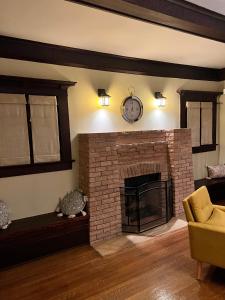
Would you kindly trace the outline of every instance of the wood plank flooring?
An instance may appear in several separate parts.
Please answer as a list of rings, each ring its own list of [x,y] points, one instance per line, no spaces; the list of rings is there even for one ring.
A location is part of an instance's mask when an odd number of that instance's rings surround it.
[[[225,299],[225,270],[207,266],[203,266],[204,281],[199,282],[195,279],[196,265],[189,255],[188,235],[187,228],[157,237],[152,240],[136,245],[126,247],[119,252],[109,256],[102,257],[92,248],[88,246],[84,246],[61,252],[51,256],[47,257],[5,270],[0,271],[0,300],[73,300],[86,299],[93,300],[97,299],[106,300],[122,300],[120,299],[139,300],[163,300],[186,299],[190,300],[201,299],[219,300]]]

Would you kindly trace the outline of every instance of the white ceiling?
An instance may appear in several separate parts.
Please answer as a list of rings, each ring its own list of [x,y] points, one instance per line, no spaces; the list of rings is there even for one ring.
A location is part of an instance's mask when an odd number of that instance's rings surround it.
[[[85,49],[133,57],[177,63],[208,67],[221,68],[225,67],[225,44],[177,31],[164,27],[132,19],[92,8],[87,7],[61,0],[22,0],[18,1],[12,0],[0,0],[0,34],[50,43]]]
[[[225,15],[225,0],[188,0],[188,2],[191,2],[195,4],[203,7],[216,12],[221,14]]]

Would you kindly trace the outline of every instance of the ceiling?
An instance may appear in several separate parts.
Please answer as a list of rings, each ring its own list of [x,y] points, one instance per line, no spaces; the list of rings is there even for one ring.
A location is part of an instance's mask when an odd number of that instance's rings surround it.
[[[189,0],[187,1],[203,7],[216,12],[221,14],[225,15],[225,0]]]
[[[22,0],[18,1],[12,0],[0,0],[0,34],[21,38],[78,48],[126,56],[183,64],[217,68],[225,68],[225,44],[160,26],[136,20],[104,11],[72,3],[62,0]],[[224,1],[214,0],[215,8],[219,9],[219,3]],[[210,5],[210,1],[196,1],[189,2],[201,2]],[[223,8],[225,12],[225,2]]]

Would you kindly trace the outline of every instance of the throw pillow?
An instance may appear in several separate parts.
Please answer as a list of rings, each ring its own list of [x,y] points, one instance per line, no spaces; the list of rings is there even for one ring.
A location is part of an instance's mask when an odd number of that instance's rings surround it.
[[[208,177],[213,178],[218,178],[225,177],[225,165],[217,165],[215,166],[210,166],[206,167],[208,168]]]

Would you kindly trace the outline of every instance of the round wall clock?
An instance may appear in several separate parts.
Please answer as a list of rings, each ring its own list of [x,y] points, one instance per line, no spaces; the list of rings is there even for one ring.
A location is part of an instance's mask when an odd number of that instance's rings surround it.
[[[141,101],[138,97],[132,95],[124,99],[121,106],[121,113],[123,117],[127,122],[132,123],[137,121],[142,117],[143,111],[143,105]]]

